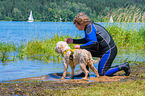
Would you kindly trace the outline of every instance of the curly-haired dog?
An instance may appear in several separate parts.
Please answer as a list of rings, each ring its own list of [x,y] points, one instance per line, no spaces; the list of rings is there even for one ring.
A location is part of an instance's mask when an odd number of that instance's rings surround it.
[[[82,70],[85,74],[85,77],[82,79],[87,79],[89,71],[86,69],[86,65],[88,65],[97,76],[97,77],[99,76],[98,72],[95,68],[93,64],[93,63],[97,63],[99,60],[100,59],[96,60],[93,60],[92,57],[91,53],[88,51],[84,49],[73,49],[75,50],[70,49],[70,48],[67,43],[63,41],[59,41],[56,45],[55,50],[56,52],[62,54],[63,56],[64,68],[64,72],[62,78],[63,79],[65,78],[67,69],[69,64],[70,66],[72,71],[71,76],[71,78],[74,78],[74,70],[76,65],[79,64]]]

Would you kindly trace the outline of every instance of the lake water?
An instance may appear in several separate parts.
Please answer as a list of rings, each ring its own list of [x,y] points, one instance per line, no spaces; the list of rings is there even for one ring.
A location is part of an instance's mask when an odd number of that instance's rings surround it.
[[[22,42],[26,42],[30,40],[35,39],[37,38],[42,40],[43,39],[51,37],[55,34],[66,35],[70,35],[75,36],[80,35],[78,36],[83,36],[82,32],[77,29],[72,22],[30,22],[24,22],[8,21],[0,21],[0,42],[13,42],[17,44],[20,44]],[[128,28],[126,29],[130,29],[132,26],[135,29],[139,29],[141,27],[145,26],[145,23],[113,23],[97,23],[105,27],[109,26],[110,25],[117,25],[123,27],[121,26]]]
[[[84,34],[76,28],[72,22],[31,22],[33,23],[25,22],[6,21],[0,21],[0,42],[12,43],[10,42],[12,42],[16,44],[20,44],[22,42],[26,43],[31,40],[36,38],[42,40],[46,38],[52,37],[55,35],[53,34],[66,35],[76,36],[78,35],[83,37],[84,35]],[[26,60],[20,60],[13,62],[8,62],[2,63],[0,60],[0,82],[7,80],[11,80],[23,78],[40,76],[50,74],[50,73],[63,72],[63,64],[59,64],[52,62],[48,63],[41,61],[35,61],[24,59]],[[133,25],[133,28],[137,30],[141,27],[145,27],[145,23],[133,23],[135,24],[129,23],[98,23],[101,25],[105,27],[109,26],[110,25],[114,25],[122,26],[128,29],[130,29]],[[139,60],[137,61],[143,60],[143,56],[142,58],[139,54],[134,53],[133,52],[132,57],[127,58],[130,60],[133,59]],[[118,55],[115,60],[116,61],[121,61],[121,59],[125,59],[124,60],[128,57],[129,54],[124,54],[125,56],[123,57]],[[78,70],[80,66],[76,66],[78,67],[74,70]],[[98,65],[96,63],[95,65],[96,69]],[[67,71],[70,71],[70,67],[69,70]]]

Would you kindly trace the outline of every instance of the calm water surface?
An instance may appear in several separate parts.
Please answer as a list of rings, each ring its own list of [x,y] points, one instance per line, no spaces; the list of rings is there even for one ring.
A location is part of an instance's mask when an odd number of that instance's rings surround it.
[[[77,30],[79,29],[76,29],[72,22],[33,22],[31,23],[27,22],[23,22],[5,21],[0,21],[0,42],[12,43],[10,42],[12,42],[16,44],[20,44],[22,42],[26,43],[31,40],[36,38],[42,40],[46,38],[53,37],[55,33],[56,34],[62,35],[66,35],[68,34],[72,36],[76,36],[78,35],[83,37],[85,35],[80,31]],[[19,60],[14,62],[10,62],[2,63],[0,60],[0,81],[11,80],[23,78],[40,76],[49,74],[50,73],[63,72],[63,63],[59,64],[52,62],[48,63],[41,61],[33,61],[25,59],[26,60]],[[125,60],[127,59],[130,60],[142,61],[145,58],[139,55],[141,54],[136,53],[132,53],[128,54],[129,53],[125,53],[121,55],[119,55],[117,56],[114,62],[114,65],[121,61],[122,59]],[[128,29],[132,28],[132,27],[137,30],[141,27],[145,26],[145,23],[133,23],[135,24],[129,23],[98,23],[101,25],[105,27],[116,24],[119,26],[122,26]],[[78,67],[74,70],[78,70],[80,66],[76,66]],[[96,69],[98,65],[99,64],[95,64]],[[67,70],[70,71],[70,68]]]
[[[17,44],[20,44],[21,42],[25,42],[29,41],[33,39],[42,39],[40,40],[51,37],[55,34],[64,35],[70,35],[75,36],[80,35],[78,36],[83,36],[82,31],[78,31],[78,30],[74,25],[72,22],[30,22],[24,22],[8,21],[0,21],[0,42],[13,42]],[[110,25],[117,25],[122,27],[122,28],[126,27],[124,28],[131,29],[129,28],[139,29],[141,27],[145,26],[145,23],[133,23],[135,24],[129,23],[98,23],[101,25],[105,27],[109,26]]]

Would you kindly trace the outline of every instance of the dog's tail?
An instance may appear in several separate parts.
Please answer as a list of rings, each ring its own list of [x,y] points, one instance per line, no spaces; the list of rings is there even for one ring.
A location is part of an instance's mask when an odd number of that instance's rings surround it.
[[[95,63],[99,62],[100,60],[100,58],[97,59],[99,60],[93,60],[92,58],[92,62]]]

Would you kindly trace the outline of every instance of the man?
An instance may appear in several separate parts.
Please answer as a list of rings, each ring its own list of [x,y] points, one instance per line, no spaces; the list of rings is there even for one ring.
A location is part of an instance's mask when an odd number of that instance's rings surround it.
[[[125,63],[116,67],[111,67],[112,63],[115,58],[117,54],[117,48],[114,41],[111,36],[105,28],[98,24],[92,23],[92,22],[88,16],[83,13],[80,13],[74,18],[73,23],[74,23],[76,28],[81,31],[84,30],[85,36],[84,38],[80,39],[76,39],[68,38],[64,40],[69,44],[75,43],[76,45],[75,44],[74,48],[79,49],[79,48],[88,50],[89,51],[90,51],[93,57],[98,57],[102,60],[99,61],[98,70],[100,76],[110,76],[119,71],[124,70],[125,72],[125,76],[129,76],[130,74],[130,68],[129,63],[125,62]],[[78,77],[83,76],[84,76],[84,73],[82,73],[78,75]],[[83,45],[78,45],[78,44],[82,44]]]

